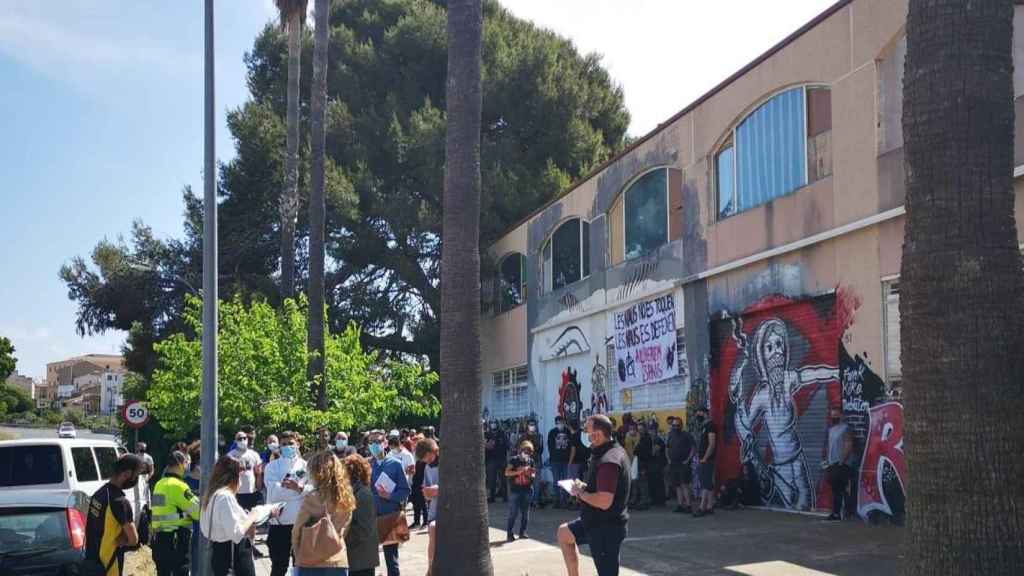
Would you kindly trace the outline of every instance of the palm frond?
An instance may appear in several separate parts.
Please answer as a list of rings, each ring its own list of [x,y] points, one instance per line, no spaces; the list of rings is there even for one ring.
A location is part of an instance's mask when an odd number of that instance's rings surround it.
[[[287,28],[287,24],[293,14],[297,13],[304,16],[307,10],[308,0],[273,0],[279,12],[281,29],[284,30]]]

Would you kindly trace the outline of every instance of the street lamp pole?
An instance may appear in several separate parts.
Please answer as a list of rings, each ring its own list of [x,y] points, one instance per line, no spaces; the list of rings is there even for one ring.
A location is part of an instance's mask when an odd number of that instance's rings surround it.
[[[217,333],[218,329],[217,217],[216,177],[214,127],[215,119],[214,86],[214,0],[205,0],[204,34],[205,46],[204,66],[205,76],[204,120],[204,193],[203,244],[203,319],[202,342],[203,380],[201,408],[201,490],[204,494],[210,481],[217,454]],[[211,549],[209,541],[200,533],[200,550],[199,575],[204,576],[212,574],[211,559]]]

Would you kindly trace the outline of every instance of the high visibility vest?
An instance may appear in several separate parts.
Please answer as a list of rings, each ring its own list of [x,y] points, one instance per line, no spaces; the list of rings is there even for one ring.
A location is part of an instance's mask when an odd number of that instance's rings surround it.
[[[172,531],[182,528],[190,528],[193,520],[198,520],[200,513],[199,499],[192,493],[190,487],[180,478],[171,474],[166,474],[155,486],[152,493],[152,529],[157,532]]]

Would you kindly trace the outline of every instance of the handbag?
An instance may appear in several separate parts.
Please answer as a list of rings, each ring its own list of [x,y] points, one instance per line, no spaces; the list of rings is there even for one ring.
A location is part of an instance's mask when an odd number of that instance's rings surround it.
[[[377,517],[377,526],[380,545],[387,545],[407,542],[410,538],[410,532],[406,517],[403,510]]]
[[[295,552],[296,565],[310,567],[318,565],[344,550],[344,541],[342,536],[337,530],[330,515],[326,513],[318,519],[311,519],[304,524],[300,531],[300,540],[299,545]]]

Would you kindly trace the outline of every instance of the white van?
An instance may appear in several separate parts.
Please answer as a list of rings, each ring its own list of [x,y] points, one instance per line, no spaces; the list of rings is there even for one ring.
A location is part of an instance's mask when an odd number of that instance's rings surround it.
[[[113,471],[114,464],[120,456],[126,453],[125,449],[112,440],[57,438],[38,438],[0,441],[0,492],[15,491],[22,493],[29,491],[66,492],[70,495],[81,493],[88,497],[102,487]],[[134,490],[126,490],[126,495],[131,502],[135,518],[139,518],[139,513],[149,502],[148,484],[141,479]]]

